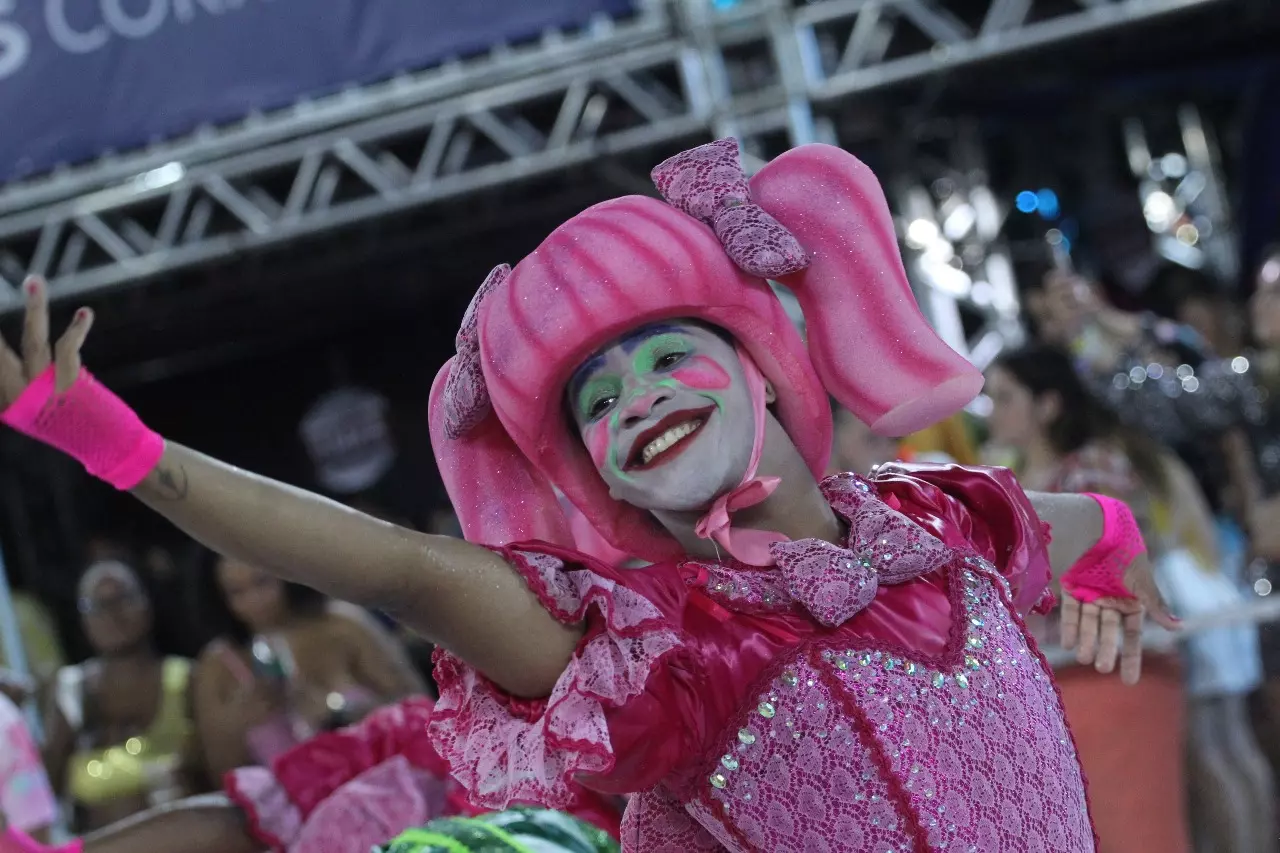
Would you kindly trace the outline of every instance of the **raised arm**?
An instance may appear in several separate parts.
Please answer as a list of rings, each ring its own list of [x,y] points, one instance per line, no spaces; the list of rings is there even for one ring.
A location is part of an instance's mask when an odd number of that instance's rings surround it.
[[[74,456],[95,474],[125,488],[198,541],[220,553],[339,598],[384,611],[463,658],[515,696],[547,696],[569,660],[581,632],[580,626],[563,626],[546,612],[521,578],[500,556],[465,541],[417,533],[380,521],[313,494],[252,474],[153,436],[122,403],[82,370],[79,352],[92,324],[92,313],[81,308],[52,353],[49,346],[47,302],[43,282],[27,282],[27,310],[21,358],[0,340],[0,404],[5,422]],[[146,465],[129,483],[122,474]]]

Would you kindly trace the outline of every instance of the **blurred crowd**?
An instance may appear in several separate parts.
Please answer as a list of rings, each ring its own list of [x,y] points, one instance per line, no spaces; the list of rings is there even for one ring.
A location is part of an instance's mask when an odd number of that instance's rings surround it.
[[[1060,266],[1033,275],[1023,296],[1032,341],[991,364],[979,416],[957,417],[920,434],[893,439],[876,436],[847,412],[837,411],[832,470],[865,473],[892,461],[1007,465],[1030,490],[1103,493],[1127,501],[1139,518],[1166,597],[1190,627],[1184,636],[1150,649],[1140,685],[1128,688],[1057,653],[1053,617],[1029,624],[1057,669],[1059,685],[1086,770],[1103,850],[1107,853],[1261,853],[1278,850],[1274,775],[1280,764],[1280,636],[1265,608],[1280,566],[1280,431],[1272,425],[1280,403],[1280,247],[1256,268],[1250,301],[1234,300],[1205,275],[1173,265],[1160,271],[1145,292],[1143,311],[1117,308],[1103,285]],[[228,560],[172,554],[150,543],[91,542],[76,601],[88,659],[70,664],[53,620],[38,601],[18,593],[14,601],[30,677],[0,669],[0,810],[5,820],[40,837],[63,828],[80,834],[161,803],[219,788],[222,775],[236,766],[266,764],[293,745],[407,695],[430,694],[430,649],[389,621]],[[432,533],[459,535],[456,521],[444,507],[431,520]]]

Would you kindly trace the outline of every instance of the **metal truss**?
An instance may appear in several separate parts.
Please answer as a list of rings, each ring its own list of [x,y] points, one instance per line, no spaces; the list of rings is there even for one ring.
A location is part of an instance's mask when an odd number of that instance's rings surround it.
[[[1010,206],[998,200],[986,183],[988,174],[977,129],[965,123],[942,139],[920,141],[912,159],[912,173],[891,182],[891,196],[898,211],[904,259],[923,311],[946,342],[984,371],[1002,351],[1020,344],[1024,339],[1012,258],[1002,234]],[[975,322],[967,335],[962,313]]]
[[[988,0],[965,4],[935,0],[821,0],[807,3],[791,0],[795,7],[794,24],[812,101],[830,101],[927,75],[1108,30],[1181,11],[1223,2],[1219,0]]]
[[[332,229],[517,181],[607,156],[693,137],[730,134],[743,138],[748,153],[771,154],[765,137],[782,133],[787,144],[839,140],[812,109],[874,88],[1162,14],[1224,0],[1053,0],[984,0],[974,0],[982,14],[959,15],[935,0],[748,0],[726,11],[712,10],[711,0],[671,0],[665,11],[653,3],[620,41],[608,32],[558,44],[554,38],[537,53],[499,55],[474,74],[443,71],[314,104],[289,118],[259,119],[212,137],[97,165],[94,169],[0,191],[0,314],[18,305],[16,284],[28,271],[50,276],[53,298],[83,296]]]
[[[154,169],[123,185],[0,219],[0,278],[10,300],[16,298],[14,284],[27,270],[50,277],[55,298],[78,295],[429,203],[705,130],[710,109],[696,58],[681,44],[669,41],[618,55],[589,69],[569,68],[380,117],[307,138],[303,145],[285,143],[191,168],[177,161]]]
[[[1215,135],[1192,104],[1184,104],[1177,110],[1175,146],[1153,153],[1151,135],[1141,119],[1132,116],[1124,123],[1124,133],[1129,162],[1156,252],[1170,261],[1195,269],[1205,269],[1223,286],[1234,286],[1238,280],[1241,263],[1229,205],[1227,188]]]
[[[578,31],[547,30],[539,41],[517,46],[495,45],[488,53],[462,61],[456,59],[417,73],[401,75],[383,83],[353,88],[319,99],[302,99],[290,107],[265,114],[253,112],[242,120],[215,128],[203,127],[187,137],[159,143],[143,150],[107,154],[96,161],[0,187],[0,216],[120,184],[168,163],[180,162],[189,167],[290,140],[294,140],[381,115],[526,78],[562,68],[600,63],[620,52],[671,39],[670,16],[664,0],[636,0],[637,16],[620,22],[602,15]]]

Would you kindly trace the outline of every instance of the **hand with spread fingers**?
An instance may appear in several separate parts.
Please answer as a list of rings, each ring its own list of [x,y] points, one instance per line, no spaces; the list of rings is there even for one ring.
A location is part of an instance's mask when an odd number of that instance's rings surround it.
[[[1173,631],[1180,630],[1181,623],[1170,611],[1156,585],[1153,570],[1147,555],[1144,551],[1137,555],[1124,572],[1123,582],[1131,597],[1107,596],[1084,601],[1064,592],[1061,610],[1061,641],[1063,648],[1076,651],[1076,661],[1082,665],[1093,665],[1099,673],[1113,673],[1118,663],[1122,681],[1127,684],[1136,684],[1141,674],[1143,627],[1148,617],[1160,627]]]
[[[33,277],[25,281],[26,312],[19,352],[15,352],[5,341],[0,340],[0,411],[6,410],[20,397],[30,384],[52,369],[56,393],[64,393],[79,378],[82,368],[80,352],[93,323],[93,313],[85,307],[77,311],[73,320],[54,345],[50,346],[50,336],[47,288],[43,280]]]

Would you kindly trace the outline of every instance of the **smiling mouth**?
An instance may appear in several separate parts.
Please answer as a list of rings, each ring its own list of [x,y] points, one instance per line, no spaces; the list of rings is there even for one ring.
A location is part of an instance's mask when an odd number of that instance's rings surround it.
[[[688,439],[699,431],[706,423],[710,415],[710,411],[677,413],[665,419],[638,439],[630,460],[627,466],[628,470],[652,468],[674,457],[689,444]]]

